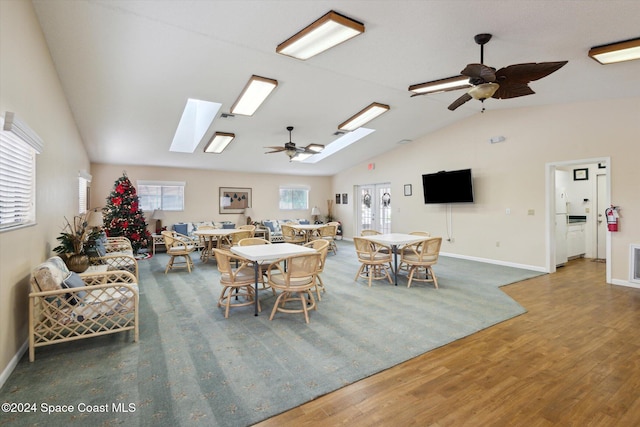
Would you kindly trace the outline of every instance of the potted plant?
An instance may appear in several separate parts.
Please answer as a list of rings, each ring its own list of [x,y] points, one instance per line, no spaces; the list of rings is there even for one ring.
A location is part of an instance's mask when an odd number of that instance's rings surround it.
[[[66,223],[60,235],[56,239],[61,243],[52,250],[60,255],[67,265],[70,270],[79,273],[86,271],[89,265],[89,258],[85,251],[86,248],[93,245],[99,233],[97,229],[88,227],[87,216],[85,213],[74,217],[72,223],[65,217]]]

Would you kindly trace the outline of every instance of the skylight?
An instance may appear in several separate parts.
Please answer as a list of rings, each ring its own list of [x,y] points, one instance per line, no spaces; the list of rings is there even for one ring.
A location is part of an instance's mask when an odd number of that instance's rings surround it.
[[[186,105],[179,123],[169,151],[176,152],[193,153],[212,123],[222,105],[219,103],[193,99],[189,98]]]
[[[315,163],[341,150],[376,131],[373,129],[364,128],[360,127],[354,131],[346,134],[337,139],[331,143],[325,146],[324,150],[305,159],[300,161],[304,163]],[[293,160],[297,160],[295,157]]]

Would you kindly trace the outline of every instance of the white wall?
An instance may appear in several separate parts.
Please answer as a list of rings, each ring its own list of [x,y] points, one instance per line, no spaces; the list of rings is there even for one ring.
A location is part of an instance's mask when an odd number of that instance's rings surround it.
[[[68,106],[30,0],[13,1],[0,1],[0,114],[10,111],[14,112],[34,130],[44,141],[44,152],[37,156],[37,190],[36,209],[37,225],[0,233],[0,384],[15,361],[14,357],[27,340],[29,277],[33,268],[52,254],[51,250],[56,244],[56,237],[62,229],[65,216],[72,217],[78,211],[78,171],[89,170],[89,161]]]
[[[91,171],[93,178],[91,186],[91,207],[105,206],[107,197],[113,189],[114,183],[123,174],[123,168],[134,185],[139,180],[185,181],[185,210],[181,212],[165,212],[164,227],[179,222],[215,221],[232,221],[239,225],[244,223],[244,214],[219,214],[219,187],[239,187],[252,189],[252,220],[275,219],[297,219],[302,218],[311,219],[311,208],[317,205],[325,215],[326,199],[331,196],[331,177],[321,177],[241,173],[232,172],[192,169],[136,166],[122,166],[99,164],[92,164]],[[280,185],[307,185],[310,189],[308,210],[281,211],[278,207]],[[155,230],[155,221],[148,219],[152,212],[146,213],[150,232]]]
[[[392,185],[393,230],[399,232],[423,230],[448,238],[446,207],[423,204],[421,177],[423,173],[468,168],[473,168],[476,202],[472,205],[452,205],[452,226],[454,243],[444,242],[441,251],[463,256],[487,259],[544,269],[547,262],[547,240],[545,169],[547,163],[607,157],[611,156],[611,197],[613,202],[622,207],[621,232],[611,235],[611,269],[614,283],[629,284],[629,245],[640,241],[640,199],[638,195],[640,146],[637,142],[640,131],[640,98],[632,98],[509,110],[491,110],[491,105],[487,105],[487,111],[418,139],[335,175],[333,179],[333,193],[352,192],[355,185],[390,181]],[[337,206],[336,217],[343,222],[345,236],[353,236],[355,204]],[[403,184],[413,184],[413,197],[403,197]],[[490,144],[489,139],[500,134],[507,139],[502,143]],[[367,163],[375,162],[375,169],[367,170]],[[512,212],[506,216],[507,207]],[[535,215],[527,215],[532,209]]]

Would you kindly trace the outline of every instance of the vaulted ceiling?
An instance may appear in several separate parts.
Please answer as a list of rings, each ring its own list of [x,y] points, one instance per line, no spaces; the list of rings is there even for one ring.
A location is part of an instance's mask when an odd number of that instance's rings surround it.
[[[586,56],[590,47],[638,37],[640,1],[594,1],[479,1],[475,0],[411,1],[404,0],[294,1],[270,0],[129,1],[121,0],[33,0],[36,11],[66,95],[91,160],[100,163],[148,165],[289,174],[330,175],[399,146],[400,141],[412,140],[480,112],[481,102],[473,100],[452,112],[446,107],[463,92],[450,92],[410,98],[409,85],[457,75],[467,63],[479,62],[480,51],[472,36],[479,33],[493,33],[493,39],[485,46],[484,63],[497,68],[516,63],[569,60],[567,65],[548,77],[531,83],[535,95],[505,100],[488,99],[483,105],[489,110],[640,96],[640,60],[604,66]],[[332,9],[365,24],[365,33],[304,62],[275,53],[276,46]],[[376,131],[343,150],[314,164],[291,162],[284,153],[264,154],[265,146],[282,145],[290,139],[286,127],[294,126],[292,141],[303,146],[313,143],[327,145],[337,139],[338,125],[374,101],[389,105],[391,110],[364,126]],[[215,131],[232,132],[237,137],[222,154],[203,153],[204,142],[192,154],[168,151],[188,97],[223,104],[205,138]],[[224,117],[252,74],[278,80],[277,88],[253,116]]]

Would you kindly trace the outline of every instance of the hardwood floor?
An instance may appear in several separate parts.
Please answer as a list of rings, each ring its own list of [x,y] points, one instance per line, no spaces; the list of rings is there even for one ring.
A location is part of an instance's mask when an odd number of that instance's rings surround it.
[[[258,427],[316,425],[387,426],[640,426],[640,290],[605,284],[605,264],[587,259],[578,259],[553,273],[501,288],[527,309],[527,313],[430,352],[257,424]]]

